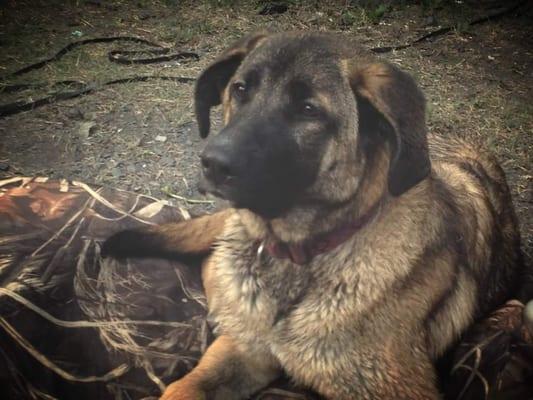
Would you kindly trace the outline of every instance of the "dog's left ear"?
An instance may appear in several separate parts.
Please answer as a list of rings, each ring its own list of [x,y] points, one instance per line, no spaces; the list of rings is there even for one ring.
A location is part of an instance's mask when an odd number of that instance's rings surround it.
[[[425,98],[412,77],[398,68],[386,62],[378,61],[362,61],[348,60],[347,65],[347,71],[351,87],[357,97],[362,97],[384,117],[394,130],[394,140],[388,176],[388,183],[389,191],[393,196],[398,196],[417,184],[429,174],[431,168],[428,149],[425,119]]]
[[[215,106],[220,104],[223,91],[231,78],[248,53],[252,51],[268,35],[265,33],[255,33],[241,39],[225,51],[212,63],[204,70],[197,80],[195,88],[195,111],[199,129],[200,136],[204,138],[208,135],[210,128],[210,109]]]

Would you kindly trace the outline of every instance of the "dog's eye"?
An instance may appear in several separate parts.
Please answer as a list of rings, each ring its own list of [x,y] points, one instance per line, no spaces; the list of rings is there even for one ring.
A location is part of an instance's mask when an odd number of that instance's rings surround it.
[[[232,93],[233,97],[239,101],[243,101],[246,97],[247,93],[247,87],[245,83],[243,82],[235,82],[232,86]]]
[[[306,117],[307,118],[316,118],[320,113],[319,108],[315,105],[308,101],[306,101],[302,103],[300,112],[302,116]]]

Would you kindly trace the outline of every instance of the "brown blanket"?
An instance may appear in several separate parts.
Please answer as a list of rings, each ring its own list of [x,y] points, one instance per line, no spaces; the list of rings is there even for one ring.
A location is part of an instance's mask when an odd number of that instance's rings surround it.
[[[5,399],[138,399],[159,395],[166,385],[191,370],[212,338],[205,318],[205,300],[201,285],[199,266],[159,260],[100,261],[100,243],[112,233],[130,227],[179,220],[190,217],[187,211],[169,206],[165,202],[148,196],[107,188],[86,185],[80,182],[50,181],[45,178],[17,178],[0,181],[0,398]],[[451,399],[527,399],[533,391],[533,340],[522,322],[523,305],[515,301],[496,311],[491,317],[475,326],[452,353],[443,360],[443,391]],[[291,386],[286,379],[281,379],[253,399],[317,399],[313,394]]]

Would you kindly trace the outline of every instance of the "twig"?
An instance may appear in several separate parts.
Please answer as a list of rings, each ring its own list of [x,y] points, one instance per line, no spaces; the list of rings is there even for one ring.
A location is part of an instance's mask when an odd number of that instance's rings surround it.
[[[39,253],[52,242],[58,238],[63,232],[66,229],[89,207],[89,203],[94,200],[90,197],[77,212],[53,235],[44,243],[40,246],[33,252],[30,255],[30,257],[35,257]]]
[[[308,398],[305,395],[281,389],[273,388],[264,391],[259,394],[258,400],[262,399],[265,396],[271,395],[282,396],[285,398],[297,399],[304,400]]]
[[[67,328],[97,328],[109,326],[126,325],[140,325],[163,326],[168,326],[177,328],[190,326],[189,324],[177,322],[171,322],[148,320],[129,320],[107,321],[87,321],[83,320],[73,321],[67,321],[59,319],[55,317],[17,293],[6,288],[0,288],[0,294],[5,295],[25,306],[50,322],[56,325]]]
[[[473,367],[469,367],[471,372],[463,388],[457,398],[457,400],[461,400],[466,392],[470,386],[475,376],[477,376],[481,379],[484,384],[485,394],[485,398],[487,397],[489,389],[488,383],[487,382],[479,371],[479,366],[481,362],[482,352],[480,348],[476,346],[475,351],[475,362]],[[469,366],[461,365],[461,367],[468,369]]]
[[[118,221],[128,217],[127,213],[122,215],[121,216],[116,218],[112,218],[106,217],[97,212],[93,210],[91,210],[92,212],[92,216],[103,220],[110,221]],[[134,203],[127,212],[129,214],[133,214],[138,205],[139,202],[142,195],[137,195],[135,199]]]
[[[32,178],[22,177],[15,177],[6,179],[0,181],[0,187],[2,187],[6,185],[8,185],[15,182],[22,182],[20,186],[24,186],[25,185],[32,180]]]
[[[143,363],[142,364],[143,367],[146,373],[150,380],[156,384],[161,392],[161,393],[165,392],[166,386],[162,380],[155,374],[153,367],[148,359],[145,358]]]
[[[449,374],[453,374],[472,354],[476,352],[476,349],[480,348],[481,349],[483,348],[490,343],[490,342],[504,333],[503,331],[498,331],[486,338],[480,343],[474,346],[461,357],[455,364]]]
[[[483,384],[485,396],[484,398],[486,399],[488,395],[490,387],[489,386],[488,382],[484,376],[477,370],[467,365],[460,365],[460,368],[462,368],[466,369],[472,373],[470,374],[477,376]],[[467,387],[465,387],[458,398],[458,399],[462,398],[463,395],[466,391]]]
[[[191,204],[212,204],[215,202],[212,200],[190,199],[179,195],[174,194],[168,191],[163,190],[164,193],[169,196],[173,198],[175,198],[179,200],[184,201]]]
[[[73,181],[72,184],[74,186],[81,187],[87,192],[95,199],[102,204],[120,214],[127,216],[140,222],[145,224],[152,225],[156,225],[149,221],[140,218],[126,211],[122,210],[111,203],[102,196],[96,191],[91,188],[87,184],[77,181]]]

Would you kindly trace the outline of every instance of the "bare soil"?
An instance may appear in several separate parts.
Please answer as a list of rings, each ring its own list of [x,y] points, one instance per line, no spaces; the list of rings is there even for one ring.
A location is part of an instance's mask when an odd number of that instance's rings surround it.
[[[369,47],[403,44],[442,26],[454,26],[452,32],[401,50],[382,55],[412,73],[425,91],[428,102],[428,124],[431,131],[446,136],[460,136],[487,146],[495,152],[507,173],[521,224],[525,251],[530,261],[533,250],[532,193],[533,109],[533,9],[526,3],[505,17],[473,26],[467,22],[513,3],[497,0],[450,2],[436,0],[391,2],[361,1],[281,1],[288,9],[280,14],[260,15],[266,1],[99,1],[12,1],[0,7],[0,76],[5,76],[27,65],[48,57],[70,42],[87,38],[123,35],[142,37],[182,51],[195,51],[201,56],[199,60],[123,66],[107,61],[109,50],[138,48],[143,46],[120,43],[98,44],[81,47],[43,68],[0,82],[0,104],[39,98],[52,91],[52,82],[69,79],[98,84],[108,80],[141,75],[165,75],[195,77],[221,50],[243,34],[260,29],[279,30],[308,29],[337,31],[356,38]],[[196,212],[214,209],[215,205],[197,193],[198,157],[203,142],[198,137],[192,109],[192,84],[153,80],[104,87],[94,93],[0,119],[0,176],[37,175],[80,180],[154,195]],[[8,94],[1,90],[6,84],[45,82],[47,87]]]

